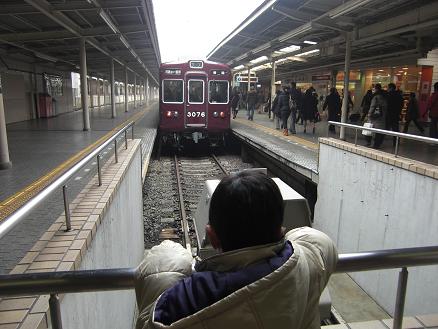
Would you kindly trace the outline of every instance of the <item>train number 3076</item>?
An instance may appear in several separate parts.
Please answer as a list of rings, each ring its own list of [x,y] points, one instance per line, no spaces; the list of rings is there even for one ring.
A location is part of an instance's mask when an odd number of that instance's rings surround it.
[[[204,118],[205,116],[205,112],[196,111],[195,113],[195,111],[189,112],[191,111],[187,112],[187,117],[190,117],[195,118],[200,117]]]

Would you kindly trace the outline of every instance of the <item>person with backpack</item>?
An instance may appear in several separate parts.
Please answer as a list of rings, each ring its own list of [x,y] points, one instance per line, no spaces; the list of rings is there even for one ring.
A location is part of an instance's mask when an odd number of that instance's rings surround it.
[[[430,97],[428,101],[427,108],[428,113],[429,111],[429,116],[431,120],[430,125],[430,137],[433,138],[438,138],[438,131],[437,127],[438,123],[438,83],[437,81],[434,85],[434,91]]]
[[[283,91],[280,93],[279,98],[278,105],[280,113],[281,119],[281,129],[283,129],[283,135],[288,136],[288,131],[287,124],[291,111],[289,105],[290,107],[290,98],[289,89],[287,86],[283,86]]]
[[[376,84],[374,88],[374,95],[371,102],[370,109],[368,113],[368,120],[372,125],[373,128],[380,129],[386,129],[387,105],[387,100],[383,90],[381,84]],[[374,141],[373,148],[378,149],[382,145],[384,138],[383,134],[376,133],[374,137]],[[371,144],[371,140],[369,140],[369,145]]]

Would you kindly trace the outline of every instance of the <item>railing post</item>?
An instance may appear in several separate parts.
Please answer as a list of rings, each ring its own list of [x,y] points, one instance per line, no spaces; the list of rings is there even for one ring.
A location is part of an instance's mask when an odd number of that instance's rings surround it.
[[[101,186],[102,185],[101,170],[101,166],[100,161],[101,157],[99,153],[97,156],[97,163],[98,179],[98,186]]]
[[[133,121],[131,128],[131,139],[134,140],[134,123]]]
[[[127,132],[126,128],[124,132],[125,142],[125,149],[128,149],[128,143],[127,136]]]
[[[404,310],[405,301],[407,284],[408,276],[408,272],[406,267],[403,267],[399,274],[397,293],[395,307],[393,323],[393,329],[401,329],[402,325]]]
[[[52,326],[53,329],[62,329],[62,322],[60,306],[59,298],[57,294],[50,294],[49,303],[50,310],[50,314]]]
[[[399,143],[399,136],[396,136],[396,140],[395,151],[395,157],[399,156],[398,155]]]
[[[355,129],[355,146],[357,146],[358,133],[358,129]]]
[[[64,207],[65,213],[66,227],[66,231],[70,231],[71,229],[71,224],[70,215],[68,198],[67,193],[67,185],[63,185],[63,191]]]
[[[115,157],[115,163],[118,163],[118,159],[117,146],[117,138],[115,138],[114,141]]]

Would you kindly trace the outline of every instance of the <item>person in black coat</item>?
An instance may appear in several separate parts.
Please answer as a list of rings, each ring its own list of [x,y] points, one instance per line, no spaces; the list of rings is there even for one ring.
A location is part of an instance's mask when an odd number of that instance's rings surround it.
[[[317,107],[318,103],[318,100],[315,91],[313,87],[309,87],[311,88],[307,89],[303,98],[303,109],[304,129],[304,133],[306,133],[306,130],[308,121],[312,122],[312,130],[314,134],[315,132],[315,125],[316,115],[318,111]]]
[[[296,84],[295,82],[291,82],[290,96],[291,102],[290,101],[291,118],[291,122],[289,130],[291,134],[296,134],[296,130],[295,127],[297,118],[297,114],[299,106],[302,102],[302,95],[300,91],[296,88]]]
[[[290,96],[289,91],[289,87],[285,86],[279,96],[278,105],[280,113],[281,119],[281,127],[283,130],[283,135],[288,136],[287,122],[290,114],[291,112],[289,105]]]
[[[277,130],[280,129],[280,122],[281,118],[279,108],[278,102],[279,100],[279,95],[281,94],[281,90],[277,90],[276,93],[275,97],[272,103],[272,107],[271,110],[274,116],[275,125]]]
[[[416,126],[420,131],[423,135],[424,131],[424,129],[417,121],[420,115],[419,110],[418,104],[415,93],[411,92],[410,95],[408,104],[407,108],[407,112],[406,121],[404,126],[403,133],[407,133],[410,122],[413,121]]]
[[[333,121],[340,122],[341,110],[341,100],[340,96],[337,91],[333,86],[330,90],[330,94],[326,97],[323,107],[323,111],[325,111],[327,107],[328,109],[328,121]],[[331,124],[329,126],[329,131],[335,133],[335,126]]]
[[[233,117],[233,119],[235,119],[237,115],[238,111],[238,106],[240,99],[240,93],[238,89],[236,87],[233,92],[233,93],[231,101],[231,105]]]
[[[388,86],[388,91],[386,95],[388,107],[387,106],[386,127],[387,130],[391,130],[395,132],[399,132],[399,126],[400,116],[404,103],[402,94],[398,89],[397,91],[394,83],[390,83]],[[393,146],[396,142],[396,138],[394,135],[393,140]]]

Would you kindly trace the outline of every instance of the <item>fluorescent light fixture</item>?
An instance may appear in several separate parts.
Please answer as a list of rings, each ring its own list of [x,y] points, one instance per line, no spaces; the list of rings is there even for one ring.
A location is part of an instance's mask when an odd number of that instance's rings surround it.
[[[239,70],[244,69],[244,65],[239,65],[235,67],[234,66],[233,70]]]
[[[38,52],[34,52],[35,56],[41,59],[42,59],[52,62],[57,62],[58,60],[58,59],[43,53]]]
[[[298,57],[304,56],[316,53],[320,51],[319,49],[314,49],[316,50],[312,50],[299,54],[295,55]]]
[[[247,20],[245,21],[231,33],[220,43],[206,56],[206,60],[210,57],[219,49],[230,40],[239,33],[250,24],[257,18],[273,5],[279,0],[272,0],[267,3],[259,10],[252,16]]]
[[[130,46],[128,42],[125,38],[126,37],[120,36],[120,41],[124,44],[126,48],[130,49]]]
[[[293,45],[286,47],[279,50],[279,52],[284,53],[294,52],[295,51],[301,49],[301,47],[296,45]]]
[[[262,45],[252,50],[252,54],[253,53],[255,54],[270,48],[270,43],[269,43]]]
[[[317,44],[317,42],[306,40],[304,41],[303,42],[303,43],[313,45]]]
[[[304,33],[308,32],[312,29],[312,25],[311,22],[308,22],[289,32],[285,34],[284,34],[278,38],[279,42],[283,42],[292,38],[300,35]]]
[[[100,16],[111,29],[115,34],[119,34],[120,33],[118,29],[106,12],[102,9],[100,9],[99,14]]]
[[[266,56],[262,56],[260,57],[259,57],[255,59],[250,61],[251,63],[255,64],[268,59],[268,57]]]
[[[254,66],[251,70],[255,71],[264,70],[262,69],[267,69],[271,68],[271,66],[268,62],[267,64],[265,64],[255,67]]]
[[[329,12],[329,17],[333,19],[343,15],[345,15],[351,12],[360,7],[365,5],[375,0],[351,0],[335,8]]]

